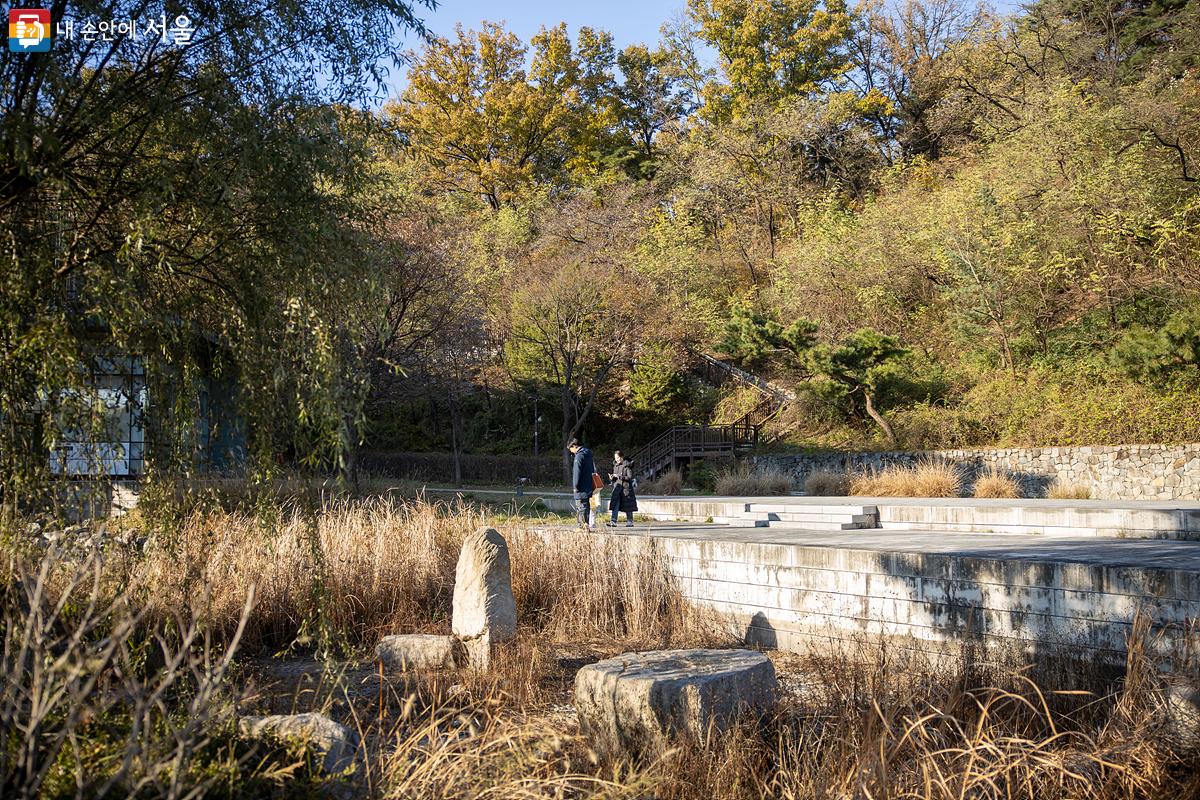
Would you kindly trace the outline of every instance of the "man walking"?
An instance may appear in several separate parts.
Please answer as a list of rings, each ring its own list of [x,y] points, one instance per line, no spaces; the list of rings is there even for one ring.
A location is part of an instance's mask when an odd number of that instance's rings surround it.
[[[591,450],[581,446],[577,439],[572,439],[568,444],[567,449],[574,455],[573,472],[573,496],[576,504],[577,516],[580,525],[592,530],[595,524],[591,518],[591,504],[590,499],[595,489],[593,478],[595,471],[594,459]]]

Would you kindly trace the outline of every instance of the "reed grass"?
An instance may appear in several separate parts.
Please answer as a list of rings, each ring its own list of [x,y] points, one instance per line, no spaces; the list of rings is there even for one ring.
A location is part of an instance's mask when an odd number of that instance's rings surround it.
[[[798,655],[772,654],[785,689],[777,712],[643,762],[605,762],[589,749],[570,708],[572,678],[579,662],[631,649],[731,644],[721,626],[686,604],[653,540],[572,533],[546,535],[515,522],[505,526],[520,617],[518,638],[500,651],[491,672],[379,676],[377,696],[361,691],[362,676],[332,669],[326,690],[296,694],[296,710],[321,710],[357,730],[364,743],[355,783],[338,791],[368,798],[657,798],[663,800],[914,798],[921,800],[1184,800],[1200,796],[1200,755],[1165,734],[1165,678],[1151,657],[1153,625],[1141,614],[1131,627],[1128,664],[1118,681],[1067,650],[1044,649],[1031,663],[1022,649],[983,662],[969,645],[939,658],[881,643]],[[379,634],[415,630],[445,631],[454,564],[461,536],[490,520],[471,507],[382,501],[327,504],[315,513],[287,507],[265,517],[200,510],[156,533],[146,551],[94,552],[76,566],[53,552],[8,551],[0,600],[5,624],[0,711],[8,735],[0,743],[0,774],[8,797],[72,795],[108,785],[112,795],[292,796],[327,781],[303,763],[253,750],[232,738],[234,715],[255,702],[247,675],[277,647],[291,645],[320,656],[322,640],[362,653]],[[21,765],[31,759],[44,777],[36,786]],[[128,703],[143,716],[113,718],[113,710]],[[29,669],[34,662],[66,664],[62,671]],[[564,661],[564,649],[591,655]]]
[[[850,493],[851,483],[850,477],[847,473],[825,470],[815,470],[806,477],[804,488],[806,494],[810,496],[844,496]]]
[[[935,462],[923,462],[910,467],[888,466],[881,470],[864,472],[853,475],[850,480],[850,494],[858,496],[893,497],[960,497],[962,492],[962,476],[953,465]]]
[[[1050,499],[1071,499],[1075,500],[1090,499],[1092,495],[1090,488],[1084,485],[1071,483],[1062,481],[1055,479],[1048,488],[1046,496]]]
[[[717,495],[726,496],[777,496],[790,494],[793,479],[787,473],[771,467],[755,466],[743,462],[719,470],[715,477],[714,489]]]
[[[974,488],[974,497],[984,499],[1017,498],[1021,496],[1019,483],[1010,475],[994,469],[988,470],[977,479]]]

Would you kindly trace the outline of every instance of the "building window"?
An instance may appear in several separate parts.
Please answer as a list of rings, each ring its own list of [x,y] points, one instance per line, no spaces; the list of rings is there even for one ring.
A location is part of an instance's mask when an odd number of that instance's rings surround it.
[[[72,421],[68,412],[58,415],[58,440],[51,453],[51,470],[56,474],[121,477],[139,476],[143,471],[145,439],[144,417],[148,400],[143,362],[136,356],[96,356],[90,380],[91,392],[63,392],[59,396],[59,408],[72,410],[78,416]]]

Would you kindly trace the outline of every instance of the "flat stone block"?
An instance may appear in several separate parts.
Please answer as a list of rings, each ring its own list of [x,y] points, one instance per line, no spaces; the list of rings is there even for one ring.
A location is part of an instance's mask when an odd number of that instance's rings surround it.
[[[575,704],[582,730],[596,750],[607,757],[634,756],[654,756],[676,739],[703,739],[711,731],[726,730],[741,714],[759,716],[770,711],[777,701],[778,686],[772,663],[762,654],[748,650],[697,650],[634,652],[582,667],[575,677]]]
[[[448,669],[454,668],[457,663],[458,642],[455,637],[426,634],[404,634],[384,637],[378,644],[376,650],[376,658],[390,669],[402,671],[413,670]]]
[[[245,738],[261,740],[272,739],[296,742],[312,748],[313,752],[321,758],[324,772],[330,775],[341,775],[354,767],[354,757],[359,745],[359,737],[355,732],[321,714],[306,713],[293,715],[249,716],[238,720],[239,733]]]

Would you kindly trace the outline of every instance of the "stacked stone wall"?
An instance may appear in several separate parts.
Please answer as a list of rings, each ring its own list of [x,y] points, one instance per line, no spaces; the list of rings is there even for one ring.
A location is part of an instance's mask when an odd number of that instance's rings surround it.
[[[977,477],[990,469],[1008,473],[1019,481],[1025,496],[1042,497],[1053,482],[1087,487],[1094,498],[1129,500],[1200,500],[1200,444],[1167,445],[1149,444],[1112,446],[951,450],[899,452],[851,452],[819,453],[789,456],[759,456],[752,459],[756,464],[784,470],[802,487],[807,476],[815,471],[852,472],[880,470],[890,466],[910,466],[926,461],[953,464],[962,471],[968,493]]]

